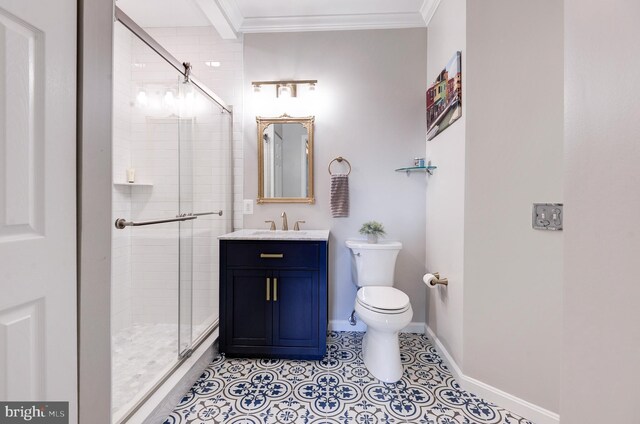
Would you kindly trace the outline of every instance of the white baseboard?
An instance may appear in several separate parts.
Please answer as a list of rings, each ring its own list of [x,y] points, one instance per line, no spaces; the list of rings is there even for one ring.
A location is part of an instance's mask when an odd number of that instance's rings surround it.
[[[454,377],[463,389],[530,420],[536,424],[559,424],[560,418],[558,414],[547,410],[478,380],[463,374],[460,368],[432,330],[425,324],[425,332],[434,343],[435,347]]]
[[[355,326],[350,325],[347,320],[333,320],[329,321],[328,328],[329,331],[355,331],[362,332],[366,331],[366,325],[362,321],[358,319]],[[416,333],[423,334],[425,330],[426,326],[424,322],[412,322],[400,332],[409,333]]]
[[[425,324],[425,334],[434,342],[434,346],[452,374],[457,381],[461,382],[464,376],[461,370],[453,358],[428,325]]]

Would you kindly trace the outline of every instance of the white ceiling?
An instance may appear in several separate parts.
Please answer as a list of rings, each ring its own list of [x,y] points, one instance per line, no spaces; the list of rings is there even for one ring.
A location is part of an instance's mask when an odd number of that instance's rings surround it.
[[[174,27],[197,26],[207,26],[212,25],[194,0],[116,0],[116,6],[122,10],[138,24],[142,27]]]
[[[117,0],[117,5],[142,27],[161,27],[214,25],[223,38],[234,38],[240,33],[367,29],[424,27],[430,19],[441,0],[238,0]]]

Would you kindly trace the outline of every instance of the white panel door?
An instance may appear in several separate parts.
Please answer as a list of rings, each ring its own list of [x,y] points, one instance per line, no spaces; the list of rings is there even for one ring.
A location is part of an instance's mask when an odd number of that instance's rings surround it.
[[[0,400],[52,400],[70,402],[70,423],[77,422],[76,251],[76,110],[76,0],[0,0]]]

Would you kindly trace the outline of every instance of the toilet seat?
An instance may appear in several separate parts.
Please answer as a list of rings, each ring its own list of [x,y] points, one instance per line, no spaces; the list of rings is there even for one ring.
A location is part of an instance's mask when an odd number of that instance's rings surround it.
[[[389,286],[367,286],[359,289],[357,293],[356,300],[361,306],[373,312],[384,314],[398,314],[406,312],[410,307],[410,299],[404,292]]]

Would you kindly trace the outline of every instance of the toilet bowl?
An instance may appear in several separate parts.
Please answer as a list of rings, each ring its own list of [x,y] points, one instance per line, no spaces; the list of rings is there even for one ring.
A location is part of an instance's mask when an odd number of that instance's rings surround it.
[[[357,293],[355,305],[356,314],[368,326],[362,344],[362,352],[366,368],[379,380],[389,383],[398,381],[402,378],[403,370],[401,359],[398,333],[411,322],[413,313],[408,296],[403,292],[392,287],[374,286],[360,288]]]
[[[403,245],[398,242],[386,242],[371,244],[361,241],[347,240],[346,245],[351,250],[352,264],[352,280],[358,288],[354,308],[357,315],[368,327],[362,342],[363,358],[367,369],[378,379],[388,383],[395,382],[401,379],[403,371],[400,355],[398,333],[411,322],[413,314],[409,298],[405,293],[393,287],[393,276],[397,256]]]

